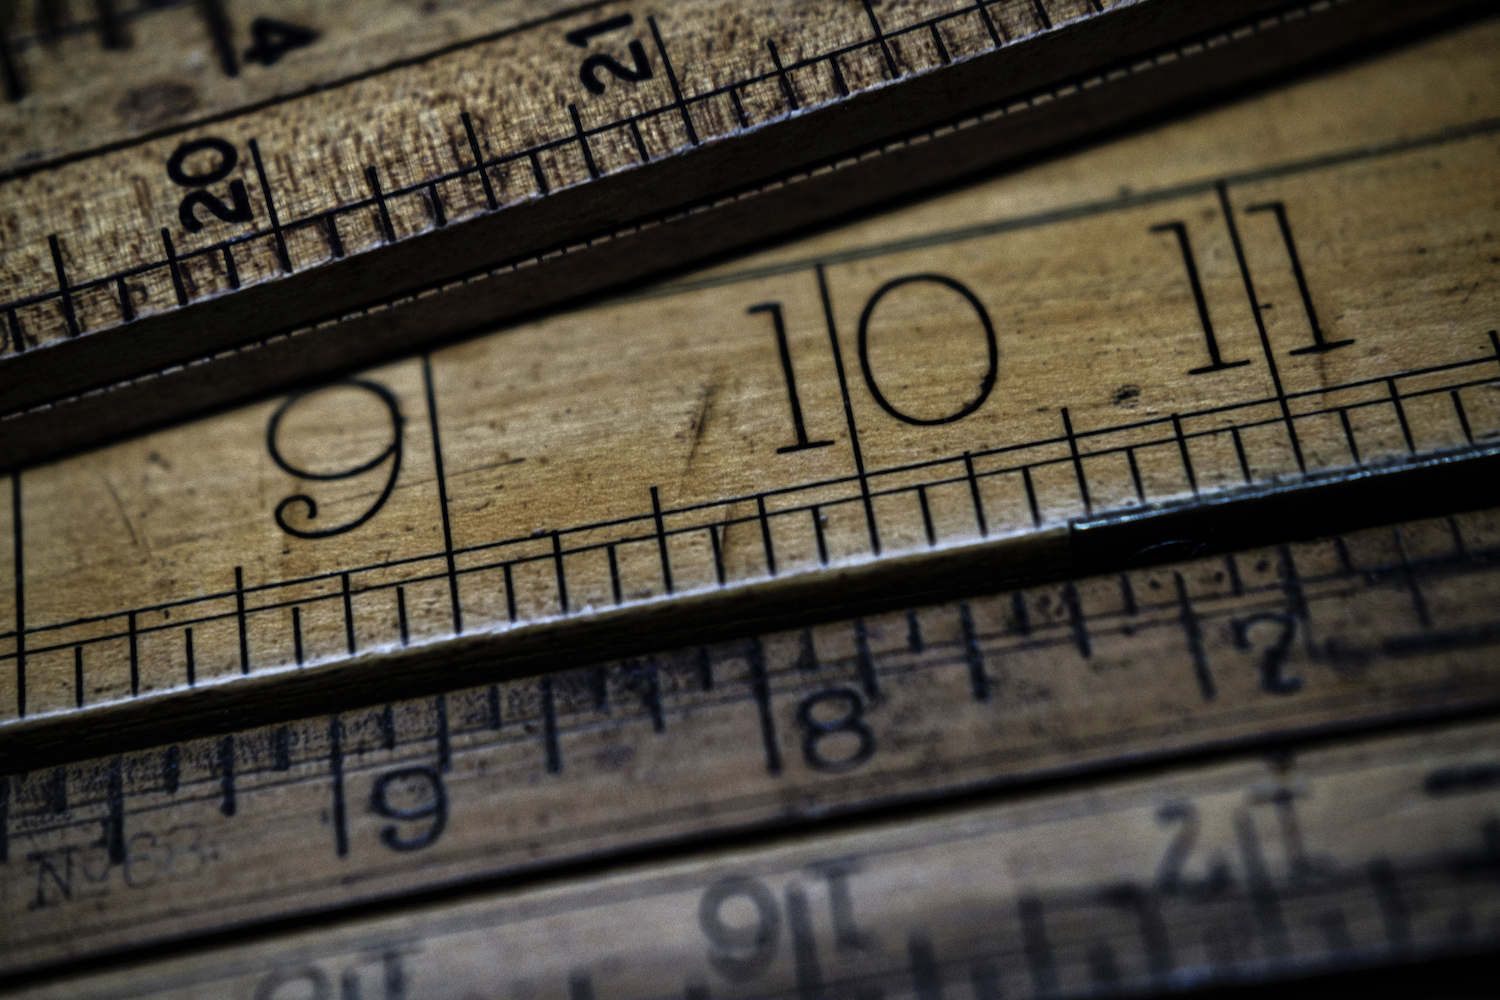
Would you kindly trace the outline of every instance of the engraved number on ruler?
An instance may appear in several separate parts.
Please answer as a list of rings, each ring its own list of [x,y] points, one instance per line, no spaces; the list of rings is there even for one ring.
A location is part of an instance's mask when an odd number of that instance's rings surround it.
[[[599,76],[600,69],[620,80],[635,83],[653,78],[654,73],[641,41],[633,39],[628,43],[627,50],[634,66],[629,68],[608,53],[597,52],[585,57],[579,68],[579,79],[590,93],[597,95],[605,94],[606,84]],[[627,13],[569,32],[565,36],[568,42],[581,48],[589,48],[594,37],[630,27],[633,22],[633,15]]]
[[[244,182],[238,178],[230,181],[228,189],[232,207],[226,204],[222,198],[207,190],[209,186],[225,179],[238,164],[238,152],[234,145],[219,137],[206,137],[182,143],[173,153],[166,165],[167,174],[174,183],[192,190],[183,199],[179,207],[179,218],[184,228],[190,232],[198,232],[205,227],[195,210],[200,206],[217,219],[227,222],[249,223],[255,221]],[[194,171],[187,170],[189,159],[203,153],[211,153],[214,159],[204,164],[205,157],[197,157],[198,166],[208,168]]]
[[[282,499],[275,508],[274,517],[279,527],[288,534],[305,539],[325,538],[351,531],[373,518],[385,504],[394,489],[401,467],[403,446],[402,435],[404,420],[394,394],[383,385],[366,379],[352,379],[330,385],[327,389],[352,388],[374,395],[386,409],[391,424],[391,440],[388,446],[372,458],[349,469],[332,472],[316,472],[295,466],[285,458],[278,443],[281,422],[289,410],[310,393],[303,393],[289,397],[272,415],[267,428],[266,445],[272,459],[281,470],[301,479],[327,482],[348,479],[372,470],[389,460],[390,468],[386,483],[372,506],[356,519],[345,524],[321,529],[299,528],[287,522],[286,512],[289,507],[301,505],[309,521],[318,518],[318,506],[314,498],[302,492]]]

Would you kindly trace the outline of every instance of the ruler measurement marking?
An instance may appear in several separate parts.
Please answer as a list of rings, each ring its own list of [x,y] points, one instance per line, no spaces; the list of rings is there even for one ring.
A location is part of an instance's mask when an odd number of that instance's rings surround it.
[[[7,332],[7,337],[0,340],[0,351],[4,350],[8,344],[14,344],[16,353],[20,354],[26,350],[30,339],[25,334],[15,308],[6,308]],[[34,340],[29,346],[35,346]]]
[[[777,48],[773,40],[767,38],[766,45],[776,70],[778,81],[789,111],[798,111],[801,106],[781,61]]]
[[[686,103],[684,102],[682,92],[654,16],[649,14],[646,19],[665,71],[674,97],[674,106],[680,111],[685,130],[691,145],[699,145],[700,141]]]
[[[398,626],[401,646],[406,647],[409,643],[409,626],[407,614],[405,595],[405,587],[397,585],[396,591]]]
[[[659,558],[662,573],[664,592],[669,595],[674,592],[674,587],[666,532],[664,526],[663,513],[659,497],[658,487],[652,485],[650,492]],[[715,537],[715,553],[719,557],[719,548]],[[722,585],[722,557],[718,560],[721,568],[720,581]]]
[[[434,465],[443,532],[449,594],[454,633],[460,636],[463,632],[463,622],[458,589],[458,579],[449,510],[449,498],[447,493],[438,416],[432,372],[430,354],[423,353],[422,358],[422,374],[434,454]],[[566,602],[565,591],[562,599]]]
[[[564,615],[569,614],[569,602],[560,533],[555,530],[551,532],[552,554],[558,598],[559,612]]]
[[[112,865],[124,864],[127,858],[126,852],[125,825],[126,814],[121,769],[122,762],[120,756],[114,756],[107,767],[107,782],[106,795],[108,818],[105,824],[107,844],[107,856]]]
[[[867,528],[873,553],[878,556],[881,552],[881,542],[861,449],[836,325],[833,314],[824,266],[820,263],[814,266],[825,322],[829,338],[846,421],[850,436],[850,442],[865,513]]]
[[[1395,377],[1386,379],[1391,403],[1394,408],[1409,454],[1416,454],[1416,447],[1402,400],[1401,393],[1397,390]]]
[[[1449,390],[1455,412],[1466,441],[1471,447],[1476,446],[1476,440],[1460,396],[1459,389]]]
[[[343,727],[341,719],[335,714],[329,717],[328,741],[329,770],[331,781],[332,811],[332,823],[334,830],[336,855],[341,858],[347,857],[349,850],[343,767],[343,754],[342,749]]]
[[[1188,439],[1184,436],[1180,414],[1173,413],[1170,417],[1174,431],[1174,435],[1185,474],[1187,478],[1191,491],[1195,497],[1199,495],[1199,489],[1196,475],[1193,467],[1188,445]]]
[[[596,180],[600,178],[601,174],[596,164],[588,142],[588,137],[583,128],[576,104],[570,103],[568,107],[578,144],[582,152],[590,178]]]
[[[562,764],[560,748],[558,740],[557,723],[552,680],[551,675],[544,675],[538,682],[541,701],[541,712],[546,765],[547,771],[554,774],[562,772]]]
[[[936,546],[937,540],[927,493],[927,487],[919,484],[916,489],[920,512],[924,528],[924,533],[929,549]]]
[[[288,274],[292,273],[292,267],[283,231],[275,204],[273,192],[265,171],[258,142],[254,137],[247,141],[257,174],[269,220],[271,224],[277,255],[283,269]],[[310,221],[311,217],[307,220],[298,220],[304,222]],[[218,0],[205,0],[211,3]]]
[[[1062,588],[1062,597],[1068,616],[1069,629],[1080,657],[1087,659],[1092,657],[1092,644],[1088,630],[1086,617],[1083,612],[1076,584],[1072,581],[1067,581]]]
[[[184,628],[184,647],[186,680],[189,687],[196,686],[196,665],[192,627]]]
[[[460,115],[475,162],[475,168],[479,175],[485,195],[487,207],[491,212],[499,207],[487,166],[484,159],[479,141],[469,111],[463,111]]]
[[[883,31],[874,12],[871,0],[860,0],[871,28],[880,47],[890,78],[894,80],[900,76],[894,57],[887,41],[887,37]]]
[[[291,611],[291,616],[294,647],[294,661],[298,667],[304,666],[304,649],[299,606],[292,606]]]
[[[1393,536],[1401,561],[1401,572],[1404,579],[1420,626],[1424,629],[1432,629],[1432,623],[1429,606],[1410,558],[1404,535],[1399,526],[1392,529]]]
[[[1061,407],[1060,411],[1065,433],[1065,437],[1069,446],[1078,492],[1086,516],[1092,514],[1092,504],[1089,493],[1077,436],[1074,431],[1067,407]]]
[[[863,618],[856,618],[853,622],[853,632],[855,643],[855,658],[856,672],[865,695],[872,700],[878,697],[880,693],[877,667],[869,643],[867,625]],[[814,650],[811,634],[808,634],[808,649]],[[814,669],[819,666],[814,659]]]
[[[977,526],[981,538],[988,538],[988,525],[983,502],[973,464],[972,452],[966,451],[963,457],[969,486],[971,501],[973,505]],[[931,527],[929,521],[929,537],[931,537]]]
[[[198,0],[197,5],[209,35],[222,72],[229,77],[237,77],[239,72],[238,56],[233,42],[232,29],[224,8],[224,0]]]
[[[248,649],[248,639],[247,618],[242,567],[235,566],[235,582],[236,614],[238,629],[239,657],[242,676],[250,673],[250,663]]]
[[[386,196],[382,189],[376,167],[372,165],[366,167],[364,172],[367,184],[377,207],[382,231],[388,243],[393,244],[397,241],[387,204]]]
[[[1228,193],[1228,181],[1220,179],[1214,186],[1223,219],[1229,234],[1253,319],[1256,325],[1264,356],[1298,469],[1304,474],[1307,470],[1306,463],[1269,338],[1260,302],[1249,267]]]
[[[173,744],[165,749],[162,755],[160,766],[162,789],[169,795],[175,796],[179,788],[180,782],[181,754],[180,746]]]
[[[68,335],[72,337],[78,336],[81,332],[76,315],[59,240],[56,233],[48,236],[49,247],[54,266],[55,275],[58,287],[57,296],[62,304]]]
[[[235,736],[226,736],[220,741],[218,749],[218,763],[220,778],[221,800],[220,811],[226,817],[234,817],[237,809],[237,799],[235,779]]]
[[[119,277],[116,281],[116,286],[122,323],[128,323],[133,321],[135,317],[135,312],[129,289],[124,279]]]
[[[335,259],[342,258],[345,253],[337,225],[337,212],[329,211],[322,216],[325,235],[332,255]]]
[[[27,665],[25,607],[25,588],[22,509],[21,494],[21,470],[14,470],[10,473],[12,510],[12,545],[15,612],[15,641],[16,703],[18,717],[25,718],[27,710]]]
[[[756,494],[756,501],[761,534],[763,552],[766,566],[767,576],[773,578],[777,575],[775,551],[765,505],[765,498],[763,494]]]
[[[723,587],[726,583],[726,571],[719,532],[721,527],[717,524],[710,524],[709,530],[715,569],[715,577],[718,586]],[[820,540],[822,536],[821,526],[816,530]],[[824,548],[820,547],[820,553],[825,552]]]
[[[188,305],[189,298],[185,287],[180,264],[169,231],[165,228],[161,228],[160,234],[166,261],[179,307]]]
[[[127,617],[130,686],[132,698],[138,695],[140,686],[137,621],[136,613],[132,612]],[[79,650],[81,663],[81,647]]]
[[[441,772],[447,772],[451,770],[452,756],[446,695],[439,694],[434,701],[434,706],[437,722],[437,726],[435,738],[438,767]]]
[[[1052,30],[1054,25],[1050,16],[1041,0],[1031,0],[1032,6],[1041,23],[1043,30]]]
[[[1217,695],[1216,686],[1204,648],[1199,616],[1194,608],[1181,572],[1173,572],[1173,581],[1179,604],[1179,621],[1185,637],[1195,678],[1204,701],[1214,700]]]
[[[989,678],[986,669],[985,653],[975,627],[969,601],[962,601],[958,603],[959,617],[965,661],[970,681],[970,690],[972,698],[977,702],[987,702],[990,697]]]
[[[746,657],[749,669],[749,684],[757,711],[767,772],[773,776],[781,775],[782,761],[770,701],[770,693],[761,638],[757,634],[746,643]]]
[[[356,641],[349,573],[345,572],[341,574],[344,626],[345,624],[346,650],[349,655],[353,655],[356,650]]]
[[[606,548],[611,585],[611,592],[615,605],[623,604],[623,596],[616,549],[616,545],[610,543]]]

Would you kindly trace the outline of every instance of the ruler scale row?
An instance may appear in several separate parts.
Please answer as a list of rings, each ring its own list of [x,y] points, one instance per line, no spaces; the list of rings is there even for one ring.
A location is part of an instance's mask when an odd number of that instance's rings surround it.
[[[1068,997],[1120,992],[1170,992],[1473,953],[1500,943],[1500,837],[1495,724],[1493,720],[1183,768],[1143,780],[1118,780],[740,848],[415,907],[397,915],[359,920],[34,984],[31,996],[191,997],[372,996],[386,999],[519,994],[563,998],[839,996],[937,997]]]
[[[664,36],[653,13],[613,8],[538,27],[493,43],[527,67],[517,106],[505,105],[503,131],[494,115],[443,104],[348,139],[324,138],[327,122],[300,124],[309,147],[274,150],[253,114],[183,141],[166,139],[12,181],[14,245],[3,264],[16,295],[0,305],[9,350],[6,416],[47,423],[53,447],[76,447],[84,438],[179,415],[197,395],[170,392],[157,374],[178,382],[217,373],[216,393],[264,388],[265,373],[226,375],[218,352],[293,329],[277,350],[301,353],[274,366],[283,379],[328,369],[329,340],[344,365],[412,344],[405,303],[368,310],[372,285],[388,295],[446,288],[447,311],[422,305],[424,338],[549,304],[535,271],[514,296],[492,281],[456,281],[515,271],[524,262],[544,272],[579,248],[608,256],[693,204],[701,233],[674,242],[700,253],[769,234],[776,210],[765,181],[828,159],[847,175],[902,132],[968,114],[966,128],[939,128],[935,143],[1004,124],[1012,156],[1077,128],[1162,103],[1169,88],[1132,82],[1138,72],[1169,75],[1209,60],[1208,81],[1251,71],[1234,63],[1241,48],[1259,46],[1249,63],[1294,61],[1310,45],[1333,45],[1416,14],[1368,10],[1381,0],[1353,0],[1294,8],[1257,20],[1250,2],[1214,15],[1248,19],[1230,31],[1198,9],[1185,22],[1147,11],[1152,3],[1058,6],[1008,0],[877,14],[873,6],[839,7],[806,34],[729,57],[714,50],[724,19],[764,17],[730,4],[669,8],[679,27]],[[98,193],[94,212],[143,219],[138,227],[62,224],[73,202],[57,193],[102,171],[133,176],[131,184]],[[874,166],[869,198],[937,179],[939,174],[979,166],[973,153],[930,159],[924,168]],[[643,263],[678,264],[649,242],[638,261],[603,262],[594,276],[567,263],[567,293],[640,276]],[[795,223],[854,207],[859,178],[840,175],[837,193],[787,195],[808,204]],[[1139,21],[1207,31],[1201,38],[1143,60],[1134,46],[1158,45]],[[1069,82],[1025,78],[1032,42],[1063,58]],[[1087,59],[1107,33],[1121,49],[1118,68],[1101,69]],[[813,129],[808,111],[851,101],[837,128]],[[1050,109],[1085,99],[1100,105],[1087,120]],[[353,311],[386,331],[371,337],[338,320]],[[147,409],[119,401],[119,384],[155,396]],[[405,87],[445,86],[435,62]],[[109,426],[95,426],[79,406],[111,406]],[[345,258],[363,270],[354,292],[340,284]],[[445,56],[462,79],[478,50]],[[346,113],[336,92],[316,97],[335,118]],[[1260,43],[1266,31],[1298,33],[1295,44]],[[738,217],[736,190],[765,202]],[[558,91],[557,108],[534,100],[536,89]],[[1019,46],[1005,67],[978,68]],[[1037,115],[1058,119],[1050,127],[1025,124]],[[215,238],[225,223],[252,228]],[[975,118],[990,91],[997,106]],[[782,129],[795,150],[777,152]],[[120,327],[108,337],[78,335]]]
[[[1490,708],[1497,702],[1495,595],[1500,584],[1500,513],[1488,511],[893,613],[468,690],[13,776],[0,781],[0,881],[9,969],[439,885],[463,878],[520,872],[681,839],[728,832],[1208,748]]]
[[[1258,428],[1290,424],[1294,434],[1298,419],[1338,416],[1352,460],[1360,462],[1359,444],[1348,421],[1348,413],[1368,407],[1389,408],[1399,421],[1406,401],[1446,395],[1469,448],[1479,448],[1460,396],[1464,389],[1491,384],[1495,377],[1475,378],[1404,393],[1390,383],[1434,373],[1420,370],[1299,395],[1318,396],[1348,388],[1390,387],[1390,393],[1342,406],[1325,406],[1285,418],[1275,417],[1184,433],[1182,422],[1236,408],[1265,407],[1266,400],[1077,433],[886,469],[680,507],[661,508],[599,522],[551,529],[540,544],[536,534],[452,549],[454,555],[530,550],[529,554],[476,563],[450,571],[434,567],[448,557],[442,550],[376,564],[347,566],[310,576],[267,582],[110,613],[26,627],[24,649],[34,655],[232,619],[290,609],[303,602],[314,604],[500,569],[547,563],[557,570],[553,614],[569,613],[566,557],[617,550],[624,546],[667,547],[661,566],[660,594],[673,594],[671,542],[702,534],[721,550],[712,570],[719,586],[728,583],[720,539],[733,528],[759,528],[764,575],[776,576],[775,527],[785,518],[809,518],[815,536],[827,530],[822,514],[883,497],[914,497],[925,509],[924,528],[930,548],[945,541],[933,526],[927,491],[945,487],[965,487],[972,502],[975,531],[984,538],[990,522],[980,486],[986,479],[1015,476],[1024,486],[1045,470],[1063,466],[1076,476],[1075,506],[1093,514],[1087,458],[1121,457],[1136,467],[1130,481],[1139,505],[1175,497],[1147,496],[1135,455],[1174,449],[1182,461],[1182,475],[1191,481],[1197,478],[1191,446],[1227,434],[1241,442],[1235,451],[1246,486],[1258,480],[1245,456],[1242,434]],[[1176,433],[1112,447],[1091,447],[1094,438],[1165,425]],[[984,460],[1031,450],[1060,451],[1077,443],[1079,453],[996,466]],[[48,635],[102,622],[115,628],[83,639],[49,643]],[[351,585],[351,578],[395,567],[410,569],[389,583]],[[186,613],[187,617],[156,625],[124,625],[125,621],[164,611]],[[611,541],[577,544],[563,540],[605,529],[625,529]],[[1500,350],[1494,355],[1437,367],[1437,372],[1500,364]],[[1044,520],[1034,486],[1025,491],[1033,528],[1043,528]],[[866,518],[872,556],[881,554],[879,519],[869,512]],[[931,474],[909,485],[883,487],[883,481],[914,472]],[[303,585],[324,586],[316,597],[277,598]],[[624,603],[620,581],[611,579],[614,604]],[[818,544],[819,563],[829,565],[826,538]],[[732,512],[749,506],[756,512],[734,517]],[[17,638],[13,629],[0,633],[0,639]],[[13,508],[21,492],[17,475]],[[231,602],[233,611],[211,612]],[[802,501],[805,494],[818,494],[817,501]],[[455,631],[460,631],[461,613],[455,616]],[[14,651],[0,659],[18,660]]]
[[[1396,468],[1492,457],[1500,427],[1498,315],[1484,234],[1493,217],[1490,152],[1500,98],[1484,71],[1493,25],[1008,180],[1000,180],[584,311],[560,315],[322,387],[13,475],[0,524],[14,583],[0,594],[0,731],[32,756],[73,717],[157,720],[163,695],[207,708],[341,678],[353,688],[510,656],[593,623],[614,642],[677,608],[742,619],[758,600],[804,605],[822,581],[932,565],[979,544],[1007,554],[1012,575],[1094,518],[1148,513]],[[1393,94],[1388,125],[1337,125],[1328,109],[1350,88]],[[1423,72],[1434,90],[1456,94],[1445,121],[1400,111],[1406,80]],[[1194,143],[1225,147],[1215,173],[1156,166],[1160,149]],[[1308,124],[1286,158],[1288,116]]]

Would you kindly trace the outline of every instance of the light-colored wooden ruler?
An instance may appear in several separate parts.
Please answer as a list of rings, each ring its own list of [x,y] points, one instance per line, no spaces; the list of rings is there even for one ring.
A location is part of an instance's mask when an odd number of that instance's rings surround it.
[[[825,0],[794,5],[775,0],[554,5],[513,1],[477,12],[473,34],[417,52],[454,27],[453,15],[422,26],[377,66],[387,36],[422,18],[404,5],[373,2],[327,11],[275,3],[248,25],[254,45],[240,53],[248,11],[207,0],[195,11],[127,12],[101,0],[92,24],[106,48],[76,66],[66,61],[83,42],[61,39],[60,0],[38,0],[36,24],[21,27],[9,65],[10,177],[0,182],[0,344],[1,463],[33,459],[317,372],[347,366],[785,230],[1162,107],[1463,6],[1459,0],[1417,6],[1387,0],[1183,2],[1179,0]],[[83,78],[49,103],[43,72],[56,59]],[[197,78],[223,73],[238,58],[245,72],[200,89]],[[169,123],[155,130],[135,123],[143,116]]]
[[[992,595],[655,655],[150,749],[0,779],[1,973],[389,897],[475,878],[517,875],[679,843],[1155,760],[1340,731],[1500,709],[1500,510]]]
[[[297,394],[9,476],[0,557],[13,571],[0,595],[0,736],[9,765],[122,746],[129,733],[160,727],[154,740],[222,723],[224,710],[287,714],[450,687],[466,678],[553,667],[571,656],[650,651],[681,630],[774,616],[832,617],[840,606],[987,573],[990,580],[1065,573],[1125,522],[1148,537],[1159,519],[1332,482],[1380,485],[1402,468],[1488,480],[1500,428],[1492,154],[1500,107],[1493,57],[1500,29],[1492,22],[1350,70],[585,311],[564,314]],[[1428,501],[1464,502],[1447,482]],[[1347,107],[1379,105],[1379,116],[1348,115]]]
[[[382,998],[538,997],[546,1000],[876,996],[919,1000],[1155,994],[1493,949],[1500,941],[1500,727],[1494,721],[1323,746],[1265,759],[1245,758],[923,815],[861,829],[829,831],[764,846],[733,848],[414,908],[399,914],[268,936],[262,940],[35,985],[26,995],[44,997]]]

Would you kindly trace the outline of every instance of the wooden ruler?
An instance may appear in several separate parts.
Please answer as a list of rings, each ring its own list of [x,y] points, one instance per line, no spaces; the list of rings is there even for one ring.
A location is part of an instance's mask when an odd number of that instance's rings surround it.
[[[527,995],[548,998],[897,996],[922,998],[1070,997],[1120,991],[1156,994],[1493,949],[1500,940],[1500,804],[1499,727],[1488,722],[1317,748],[1267,759],[1246,758],[947,811],[760,846],[703,852],[682,860],[569,878],[308,930],[92,974],[85,970],[27,993],[39,997],[450,997]]]
[[[1500,509],[878,615],[654,655],[120,755],[9,777],[0,784],[0,923],[7,929],[0,973],[301,914],[480,877],[511,877],[693,839],[790,824],[1179,756],[1500,707]],[[1285,787],[1310,794],[1294,772]],[[1442,812],[1423,821],[1451,830]],[[1178,793],[1157,789],[1157,807]],[[1425,755],[1406,766],[1436,768]]]
[[[1429,505],[1466,503],[1460,485],[1483,497],[1500,428],[1493,249],[1493,155],[1500,103],[1491,54],[1500,34],[1493,22],[1373,64],[615,301],[400,362],[336,383],[11,475],[0,558],[13,566],[0,642],[0,744],[9,767],[220,728],[226,709],[266,719],[492,678],[500,661],[516,674],[703,636],[729,622],[827,617],[859,602],[1074,571],[1079,566],[1168,556],[1177,518],[1335,483],[1383,490],[1406,469]],[[1377,121],[1349,118],[1342,109],[1377,92],[1389,110]],[[1337,511],[1355,519],[1370,497]],[[1166,152],[1204,149],[1191,163]]]
[[[10,164],[0,225],[1,464],[36,460],[307,375],[352,365],[821,219],[1251,78],[1466,5],[1456,0],[1416,7],[1393,0],[1182,2],[1178,0],[943,0],[877,5],[871,0],[546,4],[525,0],[475,6],[474,19],[414,16],[407,3],[305,6],[272,2],[247,25],[220,0],[128,10],[100,0],[93,21],[71,23],[56,0],[45,0],[0,43]]]

